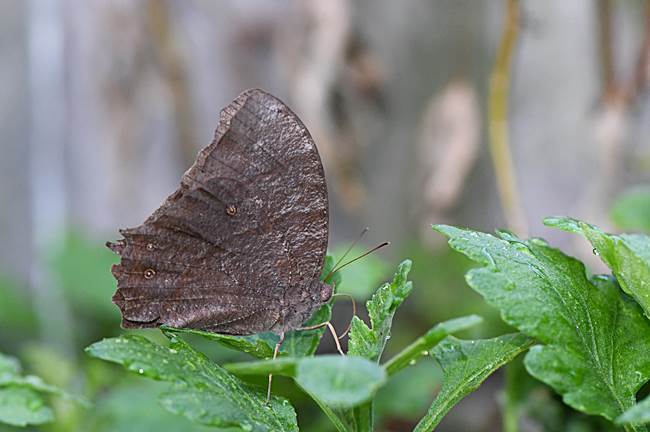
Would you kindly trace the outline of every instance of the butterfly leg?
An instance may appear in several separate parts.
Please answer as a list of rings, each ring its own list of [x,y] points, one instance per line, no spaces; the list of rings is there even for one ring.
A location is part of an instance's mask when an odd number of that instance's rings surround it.
[[[327,326],[334,339],[338,351],[341,355],[345,355],[340,344],[339,339],[340,339],[337,334],[333,326],[330,321],[325,322],[311,326],[302,327],[297,330],[312,330]]]
[[[349,294],[343,293],[334,293],[331,298],[338,297],[346,297],[350,299],[352,306],[352,317],[346,329],[338,338],[339,340],[346,336],[349,332],[351,328],[353,320],[356,315],[356,302],[354,298],[354,297]]]
[[[285,338],[285,334],[283,331],[280,335],[280,339],[279,340],[275,346],[274,350],[273,359],[275,360],[278,354],[280,348]],[[271,393],[272,377],[272,373],[269,373],[268,379],[267,396],[266,403],[269,404],[270,400]]]

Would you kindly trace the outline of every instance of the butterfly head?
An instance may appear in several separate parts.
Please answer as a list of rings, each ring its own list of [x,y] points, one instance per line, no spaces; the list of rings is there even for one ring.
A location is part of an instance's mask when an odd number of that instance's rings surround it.
[[[334,290],[333,286],[325,283],[319,280],[318,282],[320,285],[320,298],[323,303],[324,303],[328,302],[331,298]]]

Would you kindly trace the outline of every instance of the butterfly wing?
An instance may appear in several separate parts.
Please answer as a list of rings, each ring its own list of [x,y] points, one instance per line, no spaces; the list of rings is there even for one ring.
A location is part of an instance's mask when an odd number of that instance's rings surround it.
[[[301,121],[279,100],[263,91],[254,89],[243,93],[222,111],[213,142],[200,152],[194,165],[184,174],[179,188],[140,226],[122,231],[123,239],[108,246],[121,256],[121,262],[112,268],[119,285],[113,299],[122,312],[124,327],[151,327],[165,324],[176,327],[188,327],[233,334],[249,334],[269,330],[286,331],[285,317],[298,301],[309,314],[322,303],[319,293],[312,292],[312,282],[319,278],[327,247],[328,235],[328,203],[324,172],[315,144]]]

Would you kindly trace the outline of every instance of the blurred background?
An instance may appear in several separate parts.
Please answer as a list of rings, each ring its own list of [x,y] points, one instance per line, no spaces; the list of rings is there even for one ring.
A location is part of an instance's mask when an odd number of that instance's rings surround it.
[[[413,259],[414,292],[397,315],[387,355],[393,354],[438,321],[470,313],[482,314],[486,323],[466,337],[493,336],[507,331],[495,312],[464,284],[463,275],[470,265],[430,230],[430,223],[450,223],[488,231],[508,227],[522,236],[540,236],[586,261],[594,272],[603,270],[585,243],[541,225],[545,215],[571,215],[616,231],[609,214],[617,198],[650,180],[650,99],[646,90],[650,74],[650,6],[648,0],[498,1],[444,0],[236,0],[140,0],[136,1],[64,0],[0,0],[0,351],[18,357],[28,371],[95,401],[90,411],[64,401],[54,401],[58,422],[38,428],[45,431],[156,431],[203,430],[157,406],[158,386],[83,355],[83,348],[93,341],[120,333],[118,309],[110,302],[116,286],[109,269],[116,260],[103,244],[118,237],[117,228],[139,225],[174,189],[200,149],[211,141],[220,109],[246,88],[260,87],[280,97],[301,117],[318,145],[328,179],[330,202],[330,252],[339,256],[365,226],[371,227],[358,251],[388,239],[393,245],[344,270],[342,289],[363,302],[405,257]],[[436,395],[439,374],[433,361],[424,360],[402,373],[380,393],[377,412],[380,431],[410,430]],[[452,411],[439,430],[499,431],[503,376],[499,373]],[[547,388],[521,381],[531,396],[522,421],[524,430],[563,430],[568,418],[597,431],[591,421],[566,412]],[[278,392],[294,399],[303,431],[328,431],[332,427],[300,390],[279,379]],[[196,340],[218,362],[236,358],[238,353]],[[345,301],[335,308],[336,327],[345,328],[352,309]],[[326,336],[320,351],[333,350]]]

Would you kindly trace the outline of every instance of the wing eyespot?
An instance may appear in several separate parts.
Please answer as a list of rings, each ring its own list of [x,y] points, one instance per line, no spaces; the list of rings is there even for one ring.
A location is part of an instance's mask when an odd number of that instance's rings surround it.
[[[155,272],[153,269],[149,268],[144,271],[144,278],[146,279],[150,279],[154,277],[155,276]]]
[[[226,214],[228,214],[230,216],[234,216],[237,212],[237,210],[235,206],[231,204],[226,207]]]
[[[153,251],[154,249],[154,245],[152,243],[148,243],[146,246],[146,249],[149,251]]]

